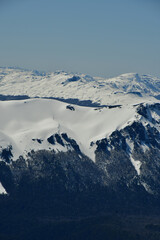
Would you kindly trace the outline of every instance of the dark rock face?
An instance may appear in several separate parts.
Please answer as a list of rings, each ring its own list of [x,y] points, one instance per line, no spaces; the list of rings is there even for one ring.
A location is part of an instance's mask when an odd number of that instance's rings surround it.
[[[63,140],[62,139],[60,135],[56,134],[55,133],[55,138],[57,142],[58,143],[63,146],[64,146]]]
[[[68,79],[69,82],[73,82],[77,81],[81,79],[79,76],[73,76],[73,77]]]
[[[0,156],[5,162],[9,163],[11,158],[12,156],[13,158],[12,151],[12,146],[8,146],[8,148],[2,149],[1,154],[0,152]]]
[[[67,104],[66,109],[72,110],[70,111],[75,111],[75,108],[73,106],[69,105],[68,106]]]
[[[36,141],[40,144],[44,141],[41,139],[32,139],[32,141]]]
[[[78,145],[74,139],[69,138],[67,134],[65,133],[62,134],[63,139],[65,139],[65,141],[69,143],[77,153],[81,153],[81,152]]]
[[[143,117],[148,118],[148,112],[146,107],[142,104],[141,103],[137,109],[137,113],[138,113],[143,116]]]
[[[109,178],[108,182],[110,182],[115,185],[122,183],[130,189],[134,189],[135,193],[137,191],[137,187],[142,188],[146,191],[151,194],[160,196],[160,180],[159,176],[160,172],[160,134],[158,130],[154,127],[149,124],[145,126],[140,122],[133,122],[133,124],[124,128],[123,130],[113,132],[108,139],[103,139],[96,142],[97,147],[96,150],[96,162],[100,168],[105,169]],[[133,164],[131,160],[131,155],[134,160],[136,165],[137,161],[140,165],[139,170],[140,174],[136,171],[136,167]],[[130,149],[129,142],[132,143],[132,149]]]
[[[0,181],[3,185],[7,192],[12,193],[13,193],[15,189],[14,186],[14,181],[12,173],[10,167],[5,163],[7,162],[2,162],[4,161],[0,162]]]
[[[47,140],[50,144],[54,145],[55,143],[55,141],[54,136],[50,136]]]
[[[68,150],[72,150],[71,149],[81,154],[80,148],[79,147],[75,140],[68,137],[69,136],[65,133],[61,133],[63,134],[55,134],[49,137],[47,140],[50,144],[55,145],[57,143],[64,147],[67,146]]]

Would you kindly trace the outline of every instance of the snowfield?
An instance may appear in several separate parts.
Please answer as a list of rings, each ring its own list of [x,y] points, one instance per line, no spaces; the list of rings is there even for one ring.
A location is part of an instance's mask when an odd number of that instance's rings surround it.
[[[30,100],[12,101],[0,101],[0,111],[1,115],[0,120],[0,143],[1,149],[11,145],[13,148],[12,152],[15,160],[21,155],[24,155],[32,150],[46,149],[50,149],[52,148],[57,151],[67,151],[67,148],[58,144],[53,146],[46,140],[52,135],[56,133],[60,134],[65,132],[71,138],[75,139],[80,148],[83,153],[93,160],[94,160],[94,148],[90,147],[91,142],[95,142],[110,135],[114,131],[123,128],[128,124],[131,124],[138,116],[136,112],[136,108],[133,106],[125,106],[113,108],[99,108],[83,107],[72,105],[74,111],[67,108],[68,104],[56,100],[36,99],[28,99]],[[33,139],[38,139],[42,140],[41,144]]]
[[[82,74],[76,74],[68,73],[61,71],[53,73],[42,73],[35,71],[27,71],[18,69],[0,68],[0,94],[9,95],[26,95],[32,97],[54,97],[67,99],[70,98],[77,98],[80,100],[89,100],[103,104],[134,104],[139,103],[145,101],[154,101],[156,97],[160,98],[159,94],[160,92],[160,78],[158,78],[146,75],[138,75],[137,73],[133,73],[123,74],[117,77],[108,79],[100,78],[96,77],[94,78],[90,76]]]

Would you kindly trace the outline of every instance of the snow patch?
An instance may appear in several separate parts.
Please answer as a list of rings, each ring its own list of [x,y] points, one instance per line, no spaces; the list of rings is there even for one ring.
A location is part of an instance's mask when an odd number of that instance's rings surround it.
[[[136,160],[134,160],[134,158],[130,155],[131,162],[135,169],[138,175],[140,175],[140,168],[142,164],[140,161]]]
[[[134,143],[128,139],[126,139],[126,143],[128,147],[127,151],[128,151],[129,154],[131,154],[134,148]]]
[[[7,194],[7,193],[3,186],[2,185],[1,181],[0,184],[0,194]]]
[[[142,185],[148,193],[153,194],[155,194],[153,192],[148,185],[144,182],[141,183]]]
[[[140,161],[136,160],[134,160],[133,156],[132,158],[132,154],[134,147],[134,143],[128,139],[127,138],[126,142],[128,146],[128,153],[130,157],[131,162],[135,169],[138,175],[140,175],[140,168],[142,164]]]
[[[148,150],[149,150],[149,146],[147,146],[147,145],[143,143],[142,145],[141,143],[141,147],[144,153]]]

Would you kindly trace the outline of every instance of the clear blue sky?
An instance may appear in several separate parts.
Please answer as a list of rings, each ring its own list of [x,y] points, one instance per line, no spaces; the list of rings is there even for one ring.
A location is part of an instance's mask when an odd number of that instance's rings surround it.
[[[160,5],[159,0],[61,0],[0,0],[0,66],[17,66],[25,68],[49,71],[62,70],[85,73],[94,76],[104,76],[109,77],[128,72],[135,72],[160,76]]]

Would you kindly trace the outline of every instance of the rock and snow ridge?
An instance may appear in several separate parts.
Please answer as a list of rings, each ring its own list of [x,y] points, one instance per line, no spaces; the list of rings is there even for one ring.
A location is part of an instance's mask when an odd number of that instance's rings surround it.
[[[160,111],[151,107],[151,110],[145,118],[139,109],[141,105],[136,106],[128,105],[112,108],[106,107],[102,108],[82,107],[74,105],[70,105],[56,100],[42,99],[28,99],[30,100],[8,101],[0,101],[0,108],[1,115],[0,122],[0,150],[1,160],[5,159],[7,161],[11,160],[16,161],[21,155],[25,159],[29,152],[41,150],[53,150],[56,152],[64,152],[76,150],[67,140],[67,138],[74,139],[81,152],[95,162],[96,160],[97,143],[103,139],[108,139],[110,145],[106,149],[112,150],[117,146],[113,144],[118,140],[121,146],[121,140],[121,136],[112,137],[113,133],[123,131],[130,127],[132,131],[135,131],[132,126],[135,122],[145,127],[142,128],[148,128],[148,125],[155,128],[160,133],[160,125],[158,119]],[[122,135],[126,136],[126,152],[129,156],[130,160],[138,175],[141,175],[141,162],[132,155],[134,148],[135,141],[127,136],[126,132]],[[145,152],[149,147],[150,142],[144,142],[143,135],[142,138],[141,148]],[[141,132],[141,128],[136,131]],[[146,107],[150,108],[147,104]],[[151,134],[147,137],[150,138]],[[64,134],[68,137],[66,138]]]
[[[48,150],[52,148],[57,151],[67,151],[66,147],[59,144],[53,146],[46,140],[53,134],[59,133],[57,134],[67,133],[68,136],[76,141],[82,152],[94,161],[95,161],[95,156],[94,151],[95,149],[90,146],[91,143],[108,136],[114,131],[123,128],[134,121],[139,117],[134,106],[126,106],[114,108],[94,108],[82,107],[74,105],[71,106],[65,103],[60,102],[60,101],[44,99],[28,99],[30,100],[12,101],[0,101],[0,111],[1,115],[0,122],[0,148],[4,148],[12,146],[13,159],[16,160],[21,155],[23,155],[33,149],[35,150],[46,149]],[[39,142],[34,140],[39,139]]]
[[[16,161],[21,156],[26,159],[29,152],[43,150],[54,151],[55,153],[71,151],[75,150],[83,154],[96,163],[99,159],[103,159],[107,174],[108,162],[107,158],[112,160],[114,153],[118,154],[123,150],[122,154],[124,158],[128,158],[135,172],[135,178],[141,178],[141,185],[147,186],[147,192],[153,192],[145,178],[145,164],[149,164],[144,159],[149,156],[144,154],[151,148],[159,150],[160,138],[158,134],[160,131],[160,101],[157,99],[160,91],[160,79],[144,75],[140,76],[137,74],[124,74],[116,78],[108,79],[93,78],[88,76],[75,74],[68,74],[64,72],[59,72],[47,74],[16,69],[12,69],[0,68],[0,94],[5,95],[28,95],[30,99],[14,101],[0,101],[0,159],[8,164],[12,161]],[[56,99],[41,99],[44,98],[71,98],[71,96],[80,100],[88,100],[106,106],[92,107],[84,107],[55,100]],[[142,154],[136,155],[141,150]],[[4,194],[5,190],[1,188]],[[110,156],[106,156],[109,152]]]

